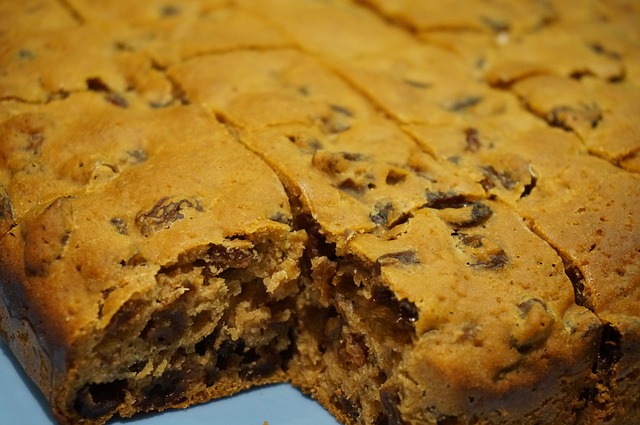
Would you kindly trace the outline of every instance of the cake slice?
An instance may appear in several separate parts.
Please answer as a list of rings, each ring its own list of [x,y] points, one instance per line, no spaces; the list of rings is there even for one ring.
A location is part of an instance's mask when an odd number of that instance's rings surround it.
[[[298,264],[305,236],[291,229],[292,217],[283,187],[270,168],[232,139],[224,127],[195,106],[155,110],[116,107],[101,95],[88,92],[43,106],[19,106],[2,125],[2,194],[0,275],[3,281],[0,315],[3,336],[52,406],[55,417],[63,423],[103,423],[115,414],[125,417],[141,411],[164,410],[227,395],[251,386],[282,380],[293,353],[292,341],[299,273]]]

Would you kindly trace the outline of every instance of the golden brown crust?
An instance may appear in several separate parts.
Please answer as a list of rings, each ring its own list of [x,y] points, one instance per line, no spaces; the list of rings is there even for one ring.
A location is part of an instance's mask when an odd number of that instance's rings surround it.
[[[638,7],[632,2],[493,1],[464,3],[375,0],[271,0],[266,8],[249,1],[210,0],[181,3],[71,0],[63,2],[9,2],[0,8],[0,157],[0,322],[3,335],[62,422],[102,423],[113,416],[185,406],[269,382],[290,380],[315,397],[345,423],[405,424],[432,423],[623,423],[638,414],[640,243],[640,168]]]

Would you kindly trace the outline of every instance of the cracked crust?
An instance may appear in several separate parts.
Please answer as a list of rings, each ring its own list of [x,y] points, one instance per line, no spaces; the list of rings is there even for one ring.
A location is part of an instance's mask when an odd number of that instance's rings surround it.
[[[103,423],[113,416],[185,406],[261,384],[289,380],[313,396],[345,424],[630,423],[640,412],[639,218],[640,192],[637,119],[640,73],[637,37],[640,12],[632,2],[524,2],[433,3],[381,0],[274,0],[260,9],[252,1],[139,2],[66,0],[2,4],[0,37],[6,47],[0,55],[0,321],[2,334],[63,423]]]

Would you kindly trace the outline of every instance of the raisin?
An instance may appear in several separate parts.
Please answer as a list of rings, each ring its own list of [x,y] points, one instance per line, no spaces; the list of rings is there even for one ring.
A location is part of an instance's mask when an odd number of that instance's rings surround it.
[[[436,209],[455,208],[461,208],[470,204],[471,202],[463,195],[452,191],[442,192],[435,192],[427,191],[426,194],[427,203],[423,206],[430,208]]]
[[[71,234],[71,221],[72,211],[71,204],[67,198],[58,198],[53,202],[37,217],[25,227],[25,243],[24,256],[25,268],[28,274],[41,276],[46,274],[50,266],[55,262],[61,259]]]
[[[433,84],[429,83],[406,78],[402,81],[406,84],[414,88],[421,89],[427,89],[432,87],[432,85]]]
[[[481,17],[482,22],[486,25],[493,31],[497,33],[508,32],[510,28],[509,23],[503,20],[489,17],[485,16]]]
[[[10,198],[4,188],[0,187],[0,237],[3,235],[16,225],[13,209],[12,203]]]
[[[456,234],[461,237],[461,241],[463,245],[473,248],[480,248],[484,245],[483,242],[483,237],[479,235],[474,235]]]
[[[149,385],[142,389],[143,398],[135,405],[142,410],[149,410],[155,408],[165,407],[172,403],[180,402],[182,397],[187,391],[190,384],[199,378],[198,373],[193,369],[186,366],[179,370],[171,369],[166,371]]]
[[[160,16],[163,17],[169,17],[178,15],[181,11],[180,8],[174,5],[164,5],[160,10]]]
[[[479,138],[479,131],[475,128],[469,128],[465,129],[465,136],[466,146],[465,150],[471,152],[477,152],[483,146]]]
[[[138,361],[134,363],[128,367],[128,371],[132,372],[133,373],[138,373],[142,371],[146,366],[148,362],[145,360],[141,361]]]
[[[449,224],[458,228],[466,228],[479,226],[483,224],[492,216],[493,212],[490,207],[481,202],[473,202],[472,204],[461,211],[457,209],[455,216],[449,214],[443,219]],[[459,213],[465,214],[460,218]]]
[[[398,300],[393,292],[388,288],[379,285],[372,288],[372,297],[374,301],[390,309],[396,321],[407,325],[418,320],[419,314],[415,305],[406,299]]]
[[[446,109],[452,112],[463,112],[472,107],[477,105],[483,100],[483,96],[476,96],[470,95],[472,96],[467,96],[456,100],[447,105]]]
[[[247,250],[235,249],[217,245],[213,245],[209,250],[206,257],[206,262],[220,269],[242,269],[247,267],[251,264],[253,257],[253,253]]]
[[[520,197],[522,198],[530,195],[535,187],[536,187],[538,179],[536,174],[534,172],[530,166],[529,168],[529,172],[531,176],[531,178],[530,182],[524,185],[524,189],[523,192]]]
[[[344,106],[332,104],[333,105],[330,105],[331,110],[338,113],[349,117],[353,117],[354,115],[352,111],[348,108]]]
[[[514,188],[517,182],[513,177],[508,171],[498,171],[495,167],[491,166],[482,167],[483,174],[485,175],[486,179],[481,182],[485,190],[495,187],[496,182],[501,184],[505,189],[510,190]]]
[[[495,270],[504,268],[507,264],[509,260],[507,255],[504,250],[501,249],[498,251],[490,254],[488,260],[480,260],[474,263],[471,263],[470,266],[478,268],[490,269]]]
[[[581,270],[568,259],[567,258],[563,258],[564,267],[565,273],[573,285],[574,290],[575,304],[592,309],[592,307],[590,300],[590,291],[585,285],[585,279]]]
[[[127,235],[128,233],[127,224],[122,218],[114,217],[112,218],[111,218],[110,222],[116,229],[119,234],[123,235]]]
[[[592,129],[595,129],[599,124],[603,117],[602,113],[598,105],[594,103],[592,105],[584,104],[577,108],[569,106],[558,106],[550,110],[545,117],[545,120],[552,126],[561,128],[565,130],[573,130],[577,122],[587,122]]]
[[[147,154],[144,150],[140,149],[135,149],[137,150],[127,151],[126,153],[129,159],[126,161],[132,164],[138,164],[144,162],[148,159],[148,155]]]
[[[240,359],[245,353],[245,342],[240,338],[239,340],[224,340],[216,352],[216,367],[222,371],[235,366],[240,363]]]
[[[402,264],[419,264],[420,260],[415,251],[410,250],[403,251],[385,254],[379,257],[376,261],[377,265],[384,266],[399,262]]]
[[[27,49],[19,49],[17,53],[19,59],[24,60],[32,60],[36,58],[36,54],[32,51]]]
[[[357,368],[364,366],[368,358],[369,350],[365,342],[364,336],[362,335],[351,333],[345,335],[344,341],[346,356],[349,363]]]
[[[105,383],[96,383],[88,384],[78,391],[74,404],[74,409],[83,417],[90,419],[97,419],[111,413],[124,401],[127,382],[123,380],[116,380],[116,381]]]
[[[401,401],[397,389],[393,388],[382,388],[379,393],[382,406],[382,410],[387,419],[386,422],[387,425],[403,425],[404,423],[398,406],[399,406]]]
[[[617,60],[622,60],[622,55],[615,51],[609,49],[603,46],[602,44],[596,42],[587,45],[594,53],[605,56],[612,59]]]
[[[344,394],[340,392],[335,394],[331,397],[331,403],[335,406],[348,417],[355,422],[360,416],[359,408],[357,403]]]
[[[520,353],[525,354],[532,349],[547,339],[551,332],[556,319],[543,301],[537,298],[531,298],[516,305],[520,311],[518,320],[511,334],[513,340],[513,344]]]
[[[125,109],[129,107],[129,104],[127,100],[122,95],[115,93],[107,93],[105,96],[105,100],[107,100],[107,101],[115,106]]]
[[[108,86],[99,78],[90,78],[86,80],[87,89],[91,91],[102,92],[109,92],[110,90]]]
[[[240,377],[245,380],[254,380],[268,377],[278,370],[279,364],[274,359],[260,358],[251,362],[241,364],[238,372]]]
[[[324,147],[321,141],[314,136],[302,135],[289,135],[287,137],[289,141],[297,146],[305,152],[310,153],[314,153]]]
[[[149,211],[137,213],[135,221],[144,236],[149,236],[163,229],[167,229],[175,222],[184,218],[183,210],[188,209],[193,209],[201,212],[204,210],[200,203],[196,200],[185,199],[171,202],[169,197],[162,197]]]
[[[138,318],[140,310],[146,307],[147,302],[140,299],[130,299],[124,303],[116,313],[112,317],[106,330],[107,334],[115,334],[119,332],[123,329],[129,327],[131,323]]]
[[[291,226],[292,225],[292,221],[291,217],[284,213],[280,211],[278,211],[270,216],[269,219],[273,221]]]
[[[621,344],[621,335],[619,331],[608,322],[604,327],[596,361],[593,367],[593,373],[610,373],[614,367],[620,360],[623,355]]]
[[[171,344],[182,336],[191,323],[188,315],[182,305],[165,309],[154,313],[142,332],[140,337],[146,341],[149,341],[155,344]]]
[[[369,216],[370,220],[377,225],[383,226],[388,224],[389,213],[393,212],[394,210],[393,204],[390,202],[382,203],[384,202],[379,202],[375,204],[374,209]]]
[[[402,170],[390,169],[392,170],[389,170],[385,179],[385,182],[387,185],[394,186],[398,184],[402,183],[406,180],[407,176],[406,172]]]

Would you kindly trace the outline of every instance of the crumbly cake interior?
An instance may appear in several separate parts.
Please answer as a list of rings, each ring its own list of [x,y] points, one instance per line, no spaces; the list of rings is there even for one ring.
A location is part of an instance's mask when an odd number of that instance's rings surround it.
[[[136,411],[160,410],[188,405],[215,397],[229,395],[257,384],[281,381],[293,354],[291,335],[294,326],[296,285],[280,289],[276,295],[265,286],[264,278],[282,271],[282,258],[289,246],[279,246],[277,241],[266,239],[256,241],[236,239],[220,246],[212,246],[202,252],[186,253],[179,263],[157,273],[157,285],[152,292],[142,297],[128,299],[112,317],[100,338],[90,343],[86,361],[76,364],[78,382],[70,387],[71,394],[76,394],[72,410],[79,419],[99,419],[118,412],[125,417]]]
[[[632,424],[640,413],[640,132],[640,10],[634,1],[492,1],[271,0],[266,8],[251,0],[156,1],[28,0],[0,4],[0,122],[0,320],[2,334],[63,423],[103,423],[114,416],[186,406],[267,383],[289,381],[319,401],[343,423],[384,425],[513,423]]]

